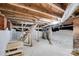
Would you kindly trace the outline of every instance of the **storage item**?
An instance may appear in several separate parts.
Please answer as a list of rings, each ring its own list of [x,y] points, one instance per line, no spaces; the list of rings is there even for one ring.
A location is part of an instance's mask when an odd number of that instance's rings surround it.
[[[72,54],[76,56],[79,56],[79,51],[73,51]]]
[[[9,42],[9,44],[7,46],[6,52],[6,56],[22,56],[23,54],[23,43],[20,41],[13,41]]]

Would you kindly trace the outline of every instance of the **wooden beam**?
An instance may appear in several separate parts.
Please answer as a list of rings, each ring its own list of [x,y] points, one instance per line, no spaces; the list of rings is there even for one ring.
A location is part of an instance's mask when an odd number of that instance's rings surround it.
[[[64,14],[64,10],[61,8],[52,3],[48,3],[49,7],[50,5],[50,11],[51,9],[53,13],[54,11],[54,14],[56,14],[60,16],[62,16]]]
[[[79,56],[79,17],[75,17],[73,23],[74,27],[73,28],[73,49],[72,54],[75,55]]]
[[[42,3],[41,5],[47,10],[48,10],[49,13],[53,15],[55,15],[61,17],[63,15],[64,11],[63,9],[59,7],[52,3],[53,4],[49,3]]]
[[[29,17],[25,17],[27,16],[23,14],[19,14],[14,12],[4,10],[0,10],[2,14],[3,14],[8,18],[12,18],[13,16],[13,20],[15,18],[19,18],[19,20],[30,21],[31,20],[32,21],[37,19],[32,16],[26,15]]]
[[[64,12],[65,11],[61,8],[52,3],[53,4],[49,3],[50,6],[52,6],[52,8],[58,9],[54,10],[58,12],[58,11],[57,10],[59,10],[60,12]]]
[[[73,24],[73,17],[70,17],[68,20],[63,23],[64,24]]]
[[[48,4],[48,3],[26,3],[25,5],[24,3],[18,5],[22,5],[36,10],[41,11],[52,15],[55,15],[60,17],[61,15],[63,15],[64,10],[61,7],[57,6],[58,5],[52,4],[50,5],[50,3]],[[61,11],[59,12],[59,11]],[[61,13],[60,13],[61,12]]]
[[[39,17],[27,14],[21,12],[10,10],[9,10],[4,7],[0,7],[1,14],[2,13],[6,15],[6,16],[11,15],[18,17],[16,16],[17,14],[20,18],[23,17],[26,19],[34,19],[39,18]]]
[[[24,28],[29,29],[29,27],[25,27],[19,26],[12,26],[12,28]]]
[[[15,7],[23,9],[24,12],[24,10],[27,11],[26,13],[30,14],[41,17],[52,19],[56,19],[57,17],[58,16],[54,16],[47,13],[42,12],[37,10],[31,9],[31,8],[20,5],[16,4],[9,4],[14,6],[15,6]]]
[[[73,21],[74,26],[79,26],[79,17],[75,17],[74,16]]]

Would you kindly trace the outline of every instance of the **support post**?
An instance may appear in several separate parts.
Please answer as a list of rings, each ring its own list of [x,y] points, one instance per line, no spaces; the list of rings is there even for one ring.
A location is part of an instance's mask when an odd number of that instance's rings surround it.
[[[49,42],[49,44],[52,44],[51,39],[52,41],[52,28],[50,26],[47,32],[47,36],[48,35],[47,39]]]
[[[72,54],[78,56],[79,56],[79,17],[75,17],[77,18],[74,18],[73,25],[73,50]]]

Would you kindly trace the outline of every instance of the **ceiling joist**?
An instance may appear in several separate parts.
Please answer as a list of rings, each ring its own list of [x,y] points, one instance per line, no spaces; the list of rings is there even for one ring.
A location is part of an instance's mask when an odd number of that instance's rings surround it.
[[[21,3],[21,4],[18,5],[23,5],[23,6],[32,8],[33,9],[47,13],[53,15],[59,16],[59,17],[63,15],[64,11],[62,8],[54,4],[44,3],[24,3],[26,4]]]
[[[58,16],[54,16],[47,13],[43,12],[33,9],[32,9],[28,7],[23,6],[18,4],[9,4],[14,6],[15,6],[15,7],[23,9],[23,12],[25,9],[26,13],[30,14],[41,17],[46,18],[52,19],[56,19],[57,17]]]
[[[0,8],[1,13],[5,15],[5,16],[11,18],[9,17],[13,18],[11,17],[16,18],[21,18],[21,20],[26,20],[24,21],[31,20],[36,20],[37,16],[36,18],[32,16],[29,16],[27,13],[26,15],[19,13],[10,11],[2,10]],[[26,16],[27,16],[27,17],[26,18]]]

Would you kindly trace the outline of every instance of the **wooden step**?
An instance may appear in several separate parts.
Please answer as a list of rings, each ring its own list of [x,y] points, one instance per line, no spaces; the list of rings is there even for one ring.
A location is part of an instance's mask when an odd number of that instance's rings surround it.
[[[15,56],[22,56],[24,54],[14,54],[16,55],[12,55]]]
[[[79,51],[72,51],[72,54],[75,56],[79,56]]]
[[[21,50],[17,50],[15,51],[14,51],[6,53],[6,56],[10,56],[18,54],[22,54],[23,51]]]
[[[9,44],[7,45],[6,54],[4,55],[9,56],[22,56],[23,54],[23,42],[19,41],[13,41],[9,42]]]
[[[7,45],[7,49],[5,50],[10,50],[18,48],[22,48],[23,47],[23,43],[19,41],[17,42],[11,42]]]

